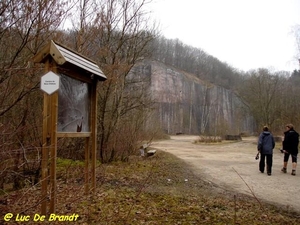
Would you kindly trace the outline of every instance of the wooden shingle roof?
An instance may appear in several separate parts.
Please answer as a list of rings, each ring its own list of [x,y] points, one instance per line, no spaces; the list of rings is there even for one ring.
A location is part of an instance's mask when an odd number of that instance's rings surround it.
[[[57,64],[62,66],[66,63],[69,63],[84,70],[89,72],[91,74],[95,75],[98,79],[99,80],[103,81],[107,79],[106,77],[97,64],[93,61],[68,48],[58,43],[51,40],[49,44],[47,45],[39,52],[34,56],[33,61],[36,63],[44,63],[48,56],[50,56],[54,59]]]

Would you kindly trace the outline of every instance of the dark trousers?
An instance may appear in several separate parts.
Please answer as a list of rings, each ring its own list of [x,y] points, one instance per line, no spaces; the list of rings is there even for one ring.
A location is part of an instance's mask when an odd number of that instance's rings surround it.
[[[265,167],[265,163],[266,161],[267,169],[267,173],[271,173],[272,172],[272,168],[273,156],[272,154],[261,154],[259,166],[259,170],[262,172],[264,172]]]
[[[290,153],[292,154],[288,153],[284,153],[284,162],[288,162],[290,154],[292,158],[292,163],[297,163],[297,154],[299,153]]]

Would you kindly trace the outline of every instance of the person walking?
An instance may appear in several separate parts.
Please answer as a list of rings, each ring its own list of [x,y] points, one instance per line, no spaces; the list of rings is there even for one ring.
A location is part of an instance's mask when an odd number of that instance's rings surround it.
[[[284,133],[284,139],[282,143],[283,151],[284,155],[284,159],[282,171],[283,173],[287,173],[287,166],[289,158],[291,155],[292,161],[292,170],[291,175],[296,175],[297,158],[298,152],[299,138],[299,134],[294,130],[294,126],[291,124],[287,124],[286,126],[286,130]]]
[[[273,156],[273,150],[275,146],[275,143],[274,138],[269,130],[270,129],[266,126],[263,127],[263,132],[259,135],[257,147],[258,151],[260,154],[260,156],[259,169],[261,173],[264,173],[265,169],[265,163],[266,161],[267,173],[270,177],[272,172]]]

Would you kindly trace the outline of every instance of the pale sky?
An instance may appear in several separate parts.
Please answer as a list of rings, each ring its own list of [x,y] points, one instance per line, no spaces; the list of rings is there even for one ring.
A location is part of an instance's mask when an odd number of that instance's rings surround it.
[[[300,0],[153,0],[152,5],[152,15],[160,24],[162,35],[173,40],[177,38],[184,43],[191,46],[202,49],[209,54],[230,65],[235,68],[247,71],[251,69],[266,68],[277,71],[282,70],[292,71],[299,68],[299,64],[297,59],[299,56],[296,45],[296,39],[292,31],[295,26],[300,24]]]

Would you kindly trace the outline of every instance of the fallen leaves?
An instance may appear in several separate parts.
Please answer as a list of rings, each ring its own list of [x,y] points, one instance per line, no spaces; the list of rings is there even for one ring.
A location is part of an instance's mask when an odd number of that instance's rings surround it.
[[[79,172],[83,167],[78,163],[75,168],[69,169],[67,174],[63,168],[59,168],[59,178],[57,188],[57,206],[56,212],[60,215],[70,215],[74,213],[79,215],[78,221],[73,221],[72,224],[103,224],[116,225],[162,224],[264,224],[293,224],[300,223],[300,219],[294,214],[290,214],[271,205],[263,204],[263,208],[252,198],[241,194],[228,192],[206,182],[194,174],[188,165],[170,154],[158,151],[152,158],[130,161],[125,163],[117,162],[105,165],[99,165],[97,169],[97,185],[95,193],[85,194],[84,182],[76,182],[84,178],[84,174]],[[14,214],[33,215],[40,212],[40,187],[36,185],[35,190],[31,187],[0,196],[0,203],[1,221],[4,213],[10,212]],[[64,161],[63,166],[68,166]]]

